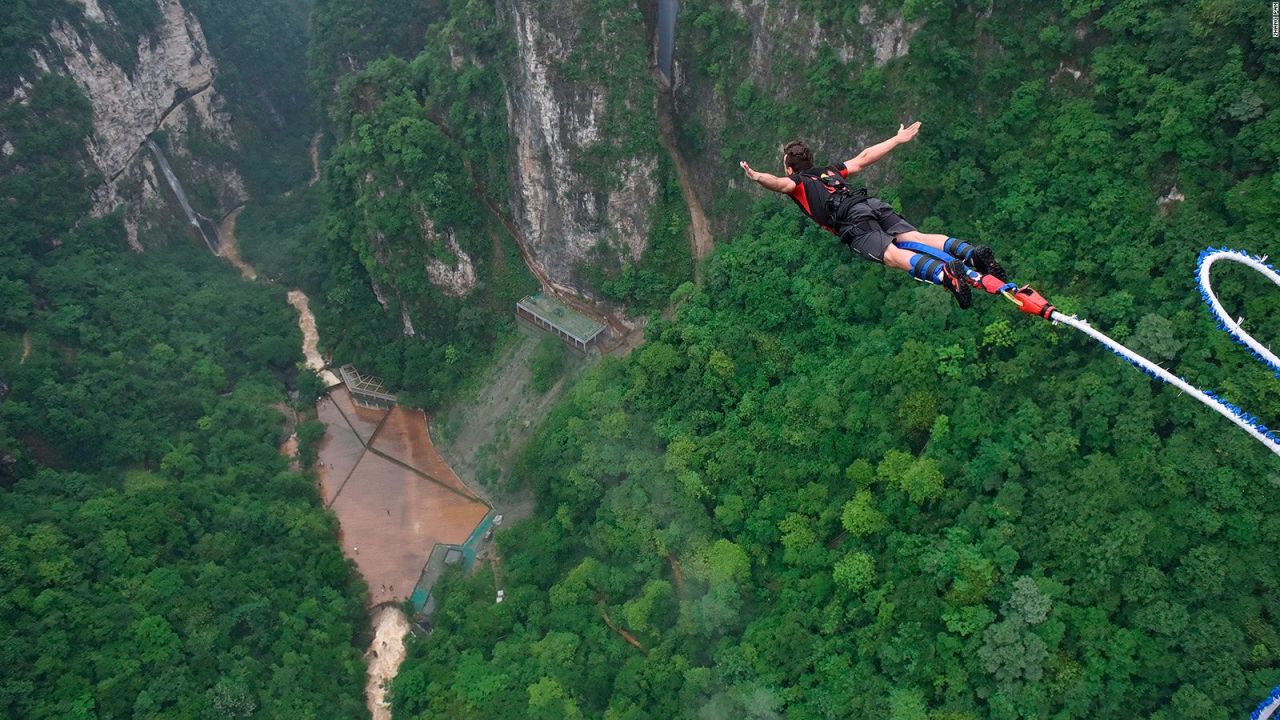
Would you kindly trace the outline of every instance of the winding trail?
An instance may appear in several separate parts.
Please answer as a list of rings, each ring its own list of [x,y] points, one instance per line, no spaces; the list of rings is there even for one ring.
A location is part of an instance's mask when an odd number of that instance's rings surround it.
[[[239,215],[245,209],[243,204],[230,212],[223,220],[218,230],[221,256],[233,264],[241,272],[242,276],[249,280],[255,280],[258,276],[256,269],[243,260],[240,254],[236,234],[236,223]]]
[[[22,352],[19,365],[25,364],[32,351],[32,343],[29,329],[23,333],[22,340]]]

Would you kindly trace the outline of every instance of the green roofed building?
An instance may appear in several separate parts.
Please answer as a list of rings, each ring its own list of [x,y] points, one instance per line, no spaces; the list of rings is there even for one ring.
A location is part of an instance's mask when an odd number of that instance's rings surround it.
[[[516,316],[535,327],[555,334],[575,349],[585,352],[593,345],[604,330],[605,326],[567,307],[542,293],[522,298],[516,305]]]

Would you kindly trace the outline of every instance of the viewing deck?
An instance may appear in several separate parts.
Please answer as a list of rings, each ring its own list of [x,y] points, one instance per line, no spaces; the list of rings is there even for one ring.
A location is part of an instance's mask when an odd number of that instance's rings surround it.
[[[348,389],[354,403],[363,407],[382,409],[389,409],[396,404],[396,396],[386,392],[380,378],[359,373],[351,364],[341,366],[339,370],[342,381]]]
[[[524,297],[517,303],[516,310],[518,318],[538,328],[555,334],[572,347],[580,351],[585,352],[596,343],[597,339],[605,329],[605,325],[595,321],[567,307],[542,293]]]

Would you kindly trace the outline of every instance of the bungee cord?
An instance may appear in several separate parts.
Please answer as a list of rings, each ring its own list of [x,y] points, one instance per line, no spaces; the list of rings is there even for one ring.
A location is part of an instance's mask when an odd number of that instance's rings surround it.
[[[996,288],[993,283],[987,292],[999,292],[1019,306],[1020,310],[1069,326],[1089,336],[1153,378],[1172,385],[1222,415],[1248,433],[1275,454],[1280,456],[1280,438],[1251,414],[1211,392],[1196,387],[1093,327],[1084,319],[1058,311],[1028,285],[1011,292],[1006,283]],[[1280,287],[1280,274],[1262,259],[1238,250],[1210,248],[1200,253],[1196,276],[1200,292],[1222,330],[1229,334],[1280,377],[1280,359],[1243,329],[1240,320],[1232,320],[1214,293],[1210,279],[1210,269],[1216,261],[1229,261],[1245,265],[1262,274],[1274,284]]]
[[[984,289],[993,293],[999,292],[1019,306],[1020,310],[1072,327],[1095,340],[1150,376],[1174,386],[1220,414],[1244,430],[1274,453],[1280,457],[1280,438],[1260,422],[1257,418],[1211,392],[1199,389],[1091,326],[1086,320],[1059,312],[1028,285],[1013,292],[1008,284],[997,284],[994,278]],[[1219,327],[1266,365],[1280,378],[1280,358],[1242,328],[1241,319],[1233,320],[1223,307],[1212,287],[1209,271],[1215,262],[1226,261],[1242,264],[1260,273],[1274,284],[1280,287],[1280,273],[1265,262],[1265,257],[1256,257],[1242,251],[1209,247],[1200,253],[1196,273],[1197,285],[1204,300],[1217,321]],[[1276,687],[1251,713],[1250,720],[1270,720],[1280,709],[1280,687]]]

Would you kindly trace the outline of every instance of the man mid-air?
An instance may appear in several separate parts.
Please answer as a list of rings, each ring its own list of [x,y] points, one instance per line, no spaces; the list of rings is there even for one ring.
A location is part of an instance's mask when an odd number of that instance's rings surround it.
[[[908,127],[901,126],[894,137],[865,149],[855,157],[840,164],[816,168],[811,150],[803,142],[793,141],[783,148],[784,178],[754,170],[744,161],[740,163],[747,177],[769,190],[789,195],[805,213],[821,226],[834,234],[864,258],[906,271],[918,280],[942,286],[954,296],[963,310],[971,305],[970,285],[979,286],[981,274],[1005,278],[1005,272],[989,247],[975,246],[946,235],[922,233],[893,211],[892,207],[867,193],[866,188],[850,189],[843,181],[849,174],[858,172],[885,156],[896,146],[910,141],[919,130],[920,121]]]

